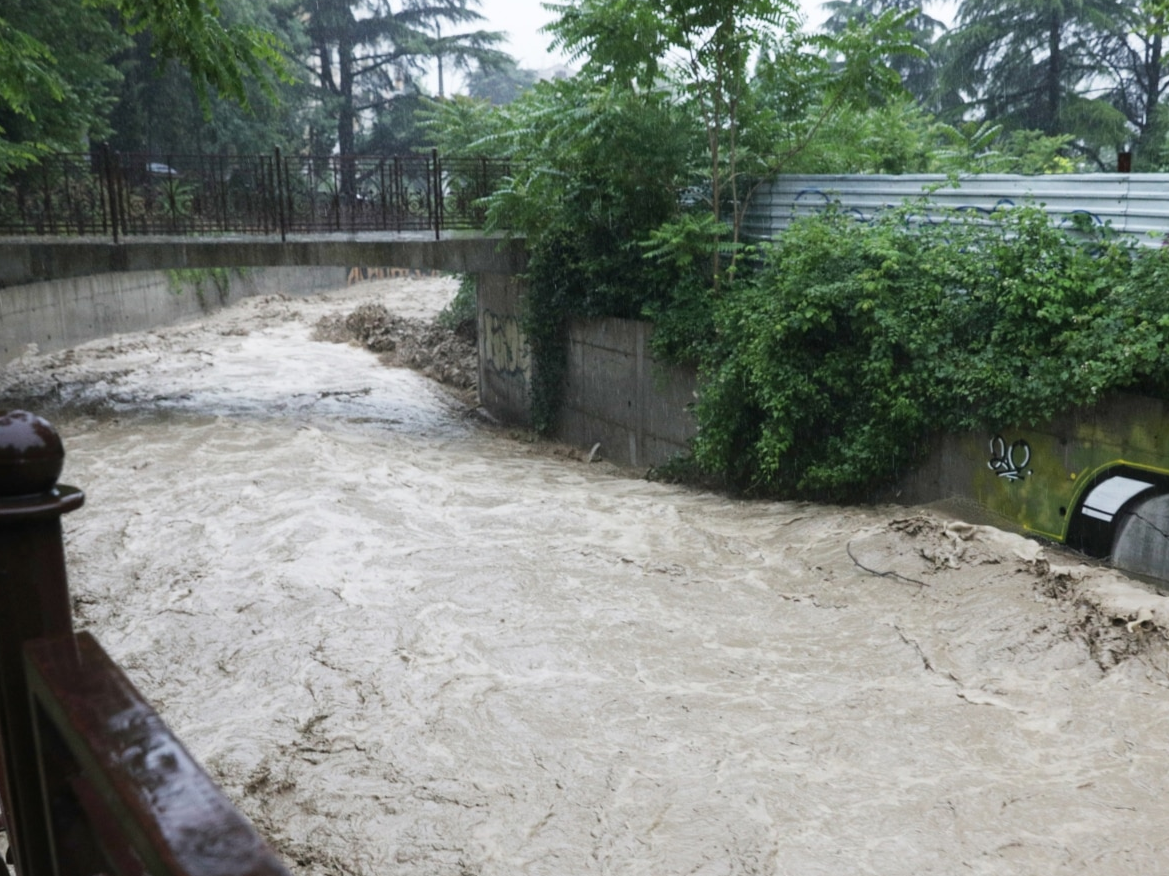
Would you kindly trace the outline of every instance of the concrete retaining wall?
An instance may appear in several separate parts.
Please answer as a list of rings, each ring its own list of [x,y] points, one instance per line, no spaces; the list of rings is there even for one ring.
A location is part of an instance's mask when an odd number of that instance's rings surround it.
[[[653,331],[651,323],[618,319],[575,320],[570,327],[568,365],[564,402],[557,436],[568,443],[588,448],[599,442],[604,459],[633,466],[658,465],[687,450],[687,444],[696,428],[689,407],[694,402],[697,382],[695,370],[656,363],[647,347]]]
[[[983,433],[937,435],[927,459],[901,482],[897,500],[911,503],[960,500],[982,511],[972,515],[967,508],[954,509],[968,519],[983,517],[986,522],[1061,542],[1100,558],[1110,558],[1117,568],[1169,581],[1169,528],[1162,524],[1169,494],[1169,404],[1165,400],[1116,393],[1093,406],[1069,411],[1047,422]]]
[[[556,433],[559,439],[584,448],[600,443],[602,457],[618,463],[637,466],[658,465],[683,450],[696,429],[688,407],[695,399],[696,375],[693,370],[657,364],[650,355],[648,345],[653,329],[649,323],[617,319],[575,320],[570,327],[565,399]],[[512,276],[482,275],[478,277],[480,400],[489,413],[503,422],[524,426],[531,425],[530,392],[533,366],[520,321],[525,284]]]
[[[276,293],[299,295],[343,287],[348,276],[345,268],[299,268],[277,267],[228,272],[229,284],[222,295],[209,275],[199,290],[189,281],[176,293],[167,272],[153,271],[105,274],[17,286],[0,289],[0,364],[6,363],[25,352],[29,344],[36,344],[40,353],[52,352],[118,333],[145,330],[174,323],[249,296]]]
[[[479,377],[480,402],[492,416],[504,423],[526,427],[531,425],[530,387],[532,376],[532,364],[527,342],[520,327],[520,310],[525,292],[525,282],[515,277],[493,274],[478,274],[477,279]]]
[[[422,235],[380,233],[351,235],[339,234],[290,235],[284,243],[277,238],[221,237],[127,238],[116,244],[109,240],[78,238],[0,240],[0,287],[122,272],[227,267],[350,267],[354,265],[390,265],[402,268],[442,270],[446,272],[516,274],[523,271],[527,259],[524,239],[477,235],[444,237],[438,240]]]

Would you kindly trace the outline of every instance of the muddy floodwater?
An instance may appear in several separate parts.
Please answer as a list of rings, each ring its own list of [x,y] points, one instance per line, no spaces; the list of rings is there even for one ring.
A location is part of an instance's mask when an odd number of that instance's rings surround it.
[[[1111,571],[995,529],[969,526],[928,509],[747,502],[663,484],[487,426],[437,385],[355,346],[312,339],[316,320],[371,300],[406,309],[450,290],[432,281],[401,280],[310,299],[263,298],[181,327],[108,339],[61,354],[28,356],[6,368],[0,390],[40,405],[61,429],[68,453],[64,480],[87,491],[87,505],[64,521],[77,625],[91,629],[298,875],[391,876],[845,874],[1163,874],[1169,871],[1169,676],[1163,598]]]

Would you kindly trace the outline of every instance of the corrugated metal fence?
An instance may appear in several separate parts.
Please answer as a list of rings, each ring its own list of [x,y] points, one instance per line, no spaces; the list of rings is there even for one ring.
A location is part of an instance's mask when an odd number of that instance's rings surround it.
[[[769,238],[784,230],[794,217],[812,215],[834,201],[861,219],[868,220],[887,207],[924,197],[929,206],[990,214],[996,207],[1033,203],[1043,207],[1057,223],[1072,224],[1074,214],[1086,214],[1094,224],[1109,225],[1118,232],[1134,235],[1142,244],[1160,245],[1169,233],[1169,174],[1076,174],[1041,176],[991,174],[962,177],[955,188],[945,175],[878,176],[874,175],[788,175],[760,185],[749,204],[744,223],[744,235],[755,238]],[[922,211],[922,220],[930,218],[930,207]]]

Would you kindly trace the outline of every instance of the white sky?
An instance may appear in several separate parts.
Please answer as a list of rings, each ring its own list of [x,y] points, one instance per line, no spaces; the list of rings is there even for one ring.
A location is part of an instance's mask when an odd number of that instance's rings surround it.
[[[547,35],[538,33],[540,28],[551,21],[554,16],[542,8],[541,0],[481,0],[478,10],[486,19],[483,29],[504,31],[509,34],[510,42],[503,48],[516,58],[522,68],[541,69],[565,62],[564,57],[548,54],[546,49],[550,40]],[[821,8],[821,0],[801,0],[809,27],[815,27],[826,17]],[[952,9],[955,3],[944,0],[927,0],[926,7],[930,13],[944,20],[952,19]]]

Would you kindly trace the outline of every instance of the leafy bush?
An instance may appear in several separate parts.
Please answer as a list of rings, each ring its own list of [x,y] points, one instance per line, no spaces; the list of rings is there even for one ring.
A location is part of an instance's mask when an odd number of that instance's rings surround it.
[[[459,278],[459,286],[454,297],[440,312],[437,317],[437,322],[444,328],[454,331],[469,324],[474,327],[478,319],[477,306],[476,274],[461,274]]]
[[[1106,235],[1056,229],[1039,208],[1027,207],[997,212],[993,220],[957,214],[935,225],[914,222],[922,208],[909,204],[866,225],[837,212],[797,222],[766,253],[755,277],[737,283],[716,307],[717,342],[707,353],[694,456],[705,471],[722,474],[741,489],[840,500],[863,496],[913,462],[930,432],[1034,423],[1077,405],[1091,404],[1109,390],[1136,387],[1157,392],[1169,385],[1169,365],[1160,354],[1169,340],[1169,302],[1162,293],[1169,278],[1169,257],[1161,250],[1139,250]]]

